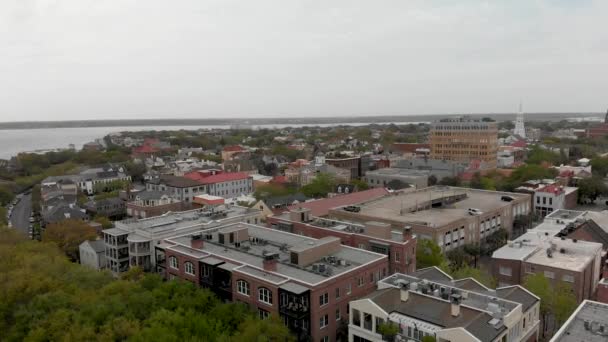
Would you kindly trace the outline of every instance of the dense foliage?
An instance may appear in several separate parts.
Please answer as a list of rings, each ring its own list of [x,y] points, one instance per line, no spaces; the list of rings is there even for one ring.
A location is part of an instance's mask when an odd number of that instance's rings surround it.
[[[68,261],[62,253],[53,244],[28,241],[13,231],[0,228],[0,323],[0,340],[7,341],[202,341],[288,341],[292,340],[286,327],[276,319],[261,321],[243,304],[222,304],[213,294],[190,283],[173,281],[165,282],[155,275],[145,275],[136,270],[132,271],[122,280],[114,280],[108,273],[94,271]]]

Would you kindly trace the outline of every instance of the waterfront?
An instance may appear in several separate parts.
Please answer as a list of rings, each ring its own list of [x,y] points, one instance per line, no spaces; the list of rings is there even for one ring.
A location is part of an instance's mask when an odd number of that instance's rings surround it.
[[[22,129],[0,130],[0,159],[8,159],[17,154],[26,151],[45,150],[61,148],[67,148],[72,143],[78,150],[86,143],[105,136],[113,132],[130,131],[190,130],[207,129],[229,129],[228,125],[208,125],[204,126],[136,126],[114,127],[98,127],[64,128]],[[337,124],[309,124],[293,125],[269,124],[267,125],[254,125],[253,129],[268,128],[273,128],[315,126],[325,127],[339,125]],[[358,126],[371,124],[355,122],[342,125]],[[395,124],[415,124],[418,122],[395,122]],[[379,124],[391,124],[389,123],[376,123]]]

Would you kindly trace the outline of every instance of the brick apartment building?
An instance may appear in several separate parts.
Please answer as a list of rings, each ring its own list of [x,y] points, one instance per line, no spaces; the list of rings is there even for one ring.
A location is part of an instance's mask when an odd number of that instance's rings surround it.
[[[395,274],[378,282],[378,290],[361,300],[352,301],[350,307],[349,342],[381,342],[385,340],[379,328],[380,324],[389,322],[395,324],[399,329],[394,341],[419,341],[428,336],[439,342],[530,342],[538,340],[540,321],[540,299],[519,285],[490,289],[470,278],[455,280],[435,267],[421,270],[412,275]]]
[[[387,255],[389,262],[389,273],[413,273],[416,265],[416,240],[408,229],[394,230],[389,224],[378,222],[367,222],[363,224],[352,223],[314,217],[310,215],[310,209],[302,208],[296,208],[290,211],[266,219],[271,228],[318,239],[330,236],[338,237],[343,245],[359,248]]]
[[[195,181],[205,186],[207,193],[214,196],[219,196],[225,198],[230,198],[237,197],[243,194],[251,194],[254,190],[254,184],[253,177],[247,173],[243,172],[224,172],[220,170],[203,170],[199,171],[194,171],[184,176]]]
[[[463,162],[469,162],[473,160],[479,160],[485,164],[488,168],[496,168],[497,162],[498,140],[498,131],[496,122],[482,120],[466,116],[456,118],[442,119],[432,123],[429,136],[429,141],[431,150],[430,159],[442,159]]]
[[[547,216],[542,224],[531,230],[497,250],[492,255],[492,274],[498,281],[500,286],[508,285],[523,284],[527,275],[542,273],[554,286],[561,283],[571,284],[578,301],[591,298],[595,295],[601,275],[602,257],[603,252],[601,243],[571,239],[564,236],[569,230],[575,230],[577,225],[585,224],[585,213],[578,211],[559,210]]]
[[[351,206],[335,206],[329,210],[328,217],[344,221],[362,223],[373,221],[391,224],[393,229],[399,230],[409,226],[419,239],[433,239],[445,251],[471,243],[480,243],[487,237],[500,229],[504,229],[511,234],[514,218],[518,215],[524,215],[530,212],[530,204],[529,195],[523,194],[480,190],[442,186],[437,186],[406,192],[398,192]]]
[[[193,198],[197,195],[206,193],[206,186],[194,180],[185,177],[165,175],[160,176],[162,177],[150,180],[146,184],[146,191],[158,191],[167,192],[174,198],[187,204],[191,203]]]
[[[169,279],[180,278],[210,289],[225,300],[245,303],[257,311],[261,319],[273,314],[280,317],[300,341],[336,341],[336,335],[345,340],[349,301],[362,297],[374,291],[376,282],[388,274],[388,259],[385,255],[341,245],[339,237],[327,237],[316,239],[245,223],[237,223],[216,228],[203,230],[167,239],[155,248],[156,258],[164,261],[157,264],[158,271]]]

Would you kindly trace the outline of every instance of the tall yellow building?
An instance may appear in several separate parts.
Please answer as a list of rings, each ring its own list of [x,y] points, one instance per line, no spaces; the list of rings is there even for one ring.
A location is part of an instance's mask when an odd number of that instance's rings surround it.
[[[498,130],[496,122],[485,119],[475,119],[467,116],[455,118],[444,119],[431,123],[430,139],[431,158],[461,162],[469,162],[472,160],[480,160],[486,168],[495,168],[497,163],[497,148]]]

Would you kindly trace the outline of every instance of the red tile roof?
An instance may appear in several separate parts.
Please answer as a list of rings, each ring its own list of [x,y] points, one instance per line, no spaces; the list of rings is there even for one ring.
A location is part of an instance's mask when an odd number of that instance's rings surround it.
[[[338,207],[348,205],[352,205],[381,197],[390,193],[384,188],[375,188],[367,190],[343,195],[339,195],[331,198],[317,200],[298,204],[290,206],[289,209],[302,208],[306,208],[311,210],[311,215],[316,216],[326,216],[329,212],[329,210]]]
[[[238,145],[234,145],[230,146],[225,146],[223,149],[223,151],[230,152],[235,152],[244,151],[246,150],[242,147]]]
[[[560,186],[555,184],[550,184],[536,191],[541,192],[552,193],[556,195],[560,194],[560,193],[564,192],[563,187]]]
[[[145,145],[134,148],[133,148],[132,152],[137,154],[140,153],[155,153],[159,152],[159,149],[156,148],[149,145]]]
[[[509,146],[520,147],[525,148],[527,145],[526,141],[524,140],[518,140],[514,142]]]
[[[248,174],[243,172],[236,172],[232,173],[223,173],[205,177],[199,181],[203,184],[211,184],[224,182],[231,181],[246,179],[250,177],[252,177]]]

